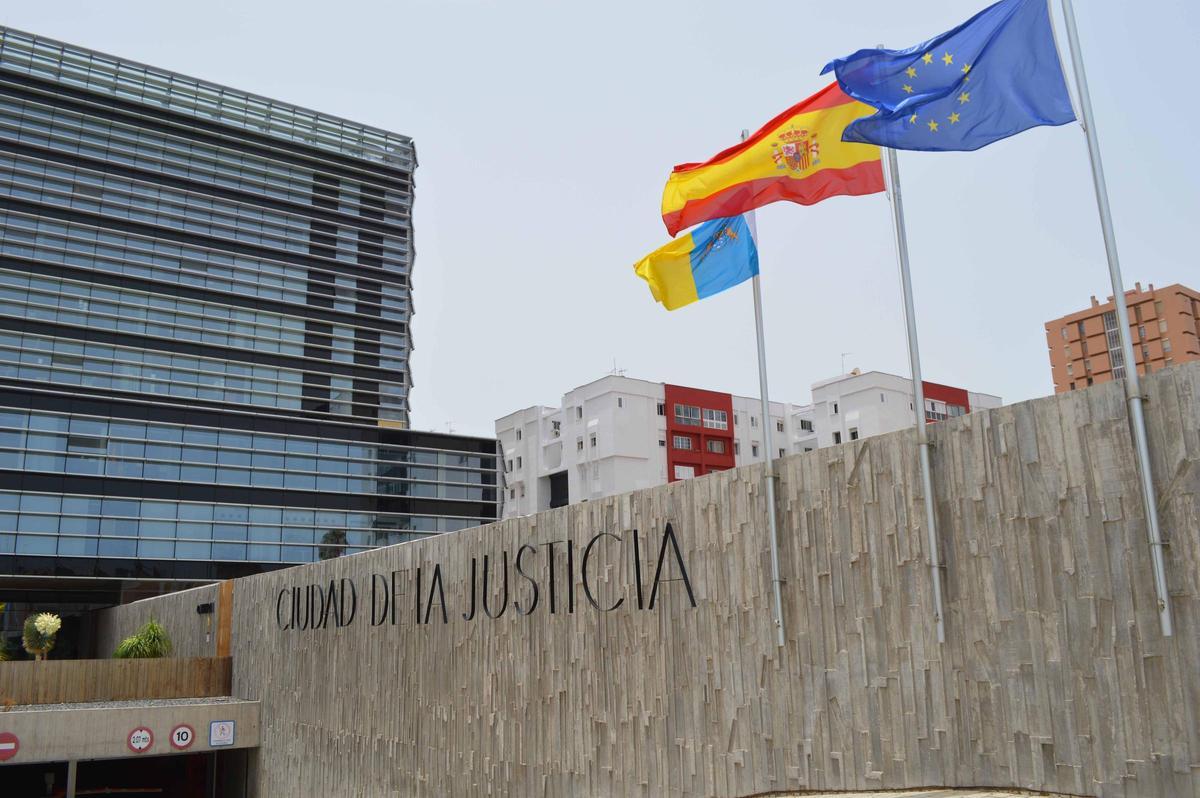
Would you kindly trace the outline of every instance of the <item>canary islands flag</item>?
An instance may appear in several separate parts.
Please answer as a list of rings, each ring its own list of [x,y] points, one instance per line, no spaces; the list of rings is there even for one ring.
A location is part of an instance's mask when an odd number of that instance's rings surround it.
[[[780,114],[740,144],[722,151],[706,162],[676,165],[666,184],[662,200],[662,218],[672,237],[680,230],[705,221],[738,215],[782,199],[809,206],[836,195],[860,195],[880,192],[884,189],[880,151],[877,147],[843,142],[842,131],[854,120],[871,113],[873,108],[844,94],[837,84],[832,84]]]
[[[634,266],[636,274],[648,282],[653,298],[671,311],[713,295],[753,277],[759,273],[757,249],[745,218],[737,216],[709,221],[646,256]]]
[[[840,86],[849,95],[878,109],[874,115],[851,122],[843,134],[844,141],[871,143],[896,149],[934,151],[970,151],[1039,125],[1062,125],[1075,120],[1054,38],[1046,0],[1000,0],[961,25],[926,42],[904,50],[866,49],[828,63],[823,72],[834,71]]]

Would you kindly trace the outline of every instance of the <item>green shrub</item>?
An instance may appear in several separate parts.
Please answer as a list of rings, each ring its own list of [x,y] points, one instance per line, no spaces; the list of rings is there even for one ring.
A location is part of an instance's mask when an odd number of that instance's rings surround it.
[[[163,626],[155,620],[151,619],[137,633],[124,639],[116,648],[113,657],[123,659],[150,658],[159,658],[169,656],[172,650],[172,644]]]

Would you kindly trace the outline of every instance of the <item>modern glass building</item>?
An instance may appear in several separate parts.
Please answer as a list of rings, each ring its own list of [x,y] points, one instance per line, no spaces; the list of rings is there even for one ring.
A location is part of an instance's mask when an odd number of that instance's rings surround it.
[[[410,138],[21,32],[0,28],[0,575],[96,578],[210,580],[477,525],[497,517],[497,460],[494,440],[408,431],[414,147]]]

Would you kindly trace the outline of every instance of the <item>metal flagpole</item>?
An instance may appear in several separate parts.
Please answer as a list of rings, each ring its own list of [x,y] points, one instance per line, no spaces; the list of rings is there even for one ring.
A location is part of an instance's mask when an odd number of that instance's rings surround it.
[[[945,633],[939,549],[932,484],[925,406],[906,234],[896,152],[890,148],[884,148],[886,159],[886,173],[892,210],[895,241],[900,270],[914,401],[913,406],[925,507],[929,563],[933,592],[937,638],[939,643],[945,643]]]
[[[1124,386],[1139,469],[1158,605],[1161,630],[1164,637],[1173,636],[1173,626],[1158,513],[1156,492],[1153,480],[1139,377],[1132,344],[1127,307],[1112,222],[1105,179],[1073,8],[1071,0],[1062,0],[1068,40],[1073,65],[1080,108],[1082,113],[1081,123],[1085,132],[1114,299],[1118,333],[1125,367]]]
[[[777,647],[785,646],[780,579],[774,468],[773,463],[773,449],[765,350],[760,275],[756,273],[752,278],[753,297],[756,329],[760,390],[764,431],[766,500],[769,508],[768,517],[770,542],[771,574],[775,612],[774,621],[777,633]],[[746,215],[749,228],[757,246],[758,241],[755,212],[751,210]],[[749,134],[747,130],[742,130],[742,140],[745,141]]]

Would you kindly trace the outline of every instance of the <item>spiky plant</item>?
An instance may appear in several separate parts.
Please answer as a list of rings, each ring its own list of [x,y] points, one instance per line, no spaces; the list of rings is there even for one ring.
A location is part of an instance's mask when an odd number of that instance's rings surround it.
[[[115,650],[113,657],[122,659],[159,658],[169,656],[172,650],[172,644],[163,626],[152,618],[135,634],[122,640]]]
[[[23,646],[28,653],[34,656],[36,660],[44,660],[55,645],[57,634],[62,624],[61,618],[53,613],[45,612],[29,616],[24,623],[22,639]]]

